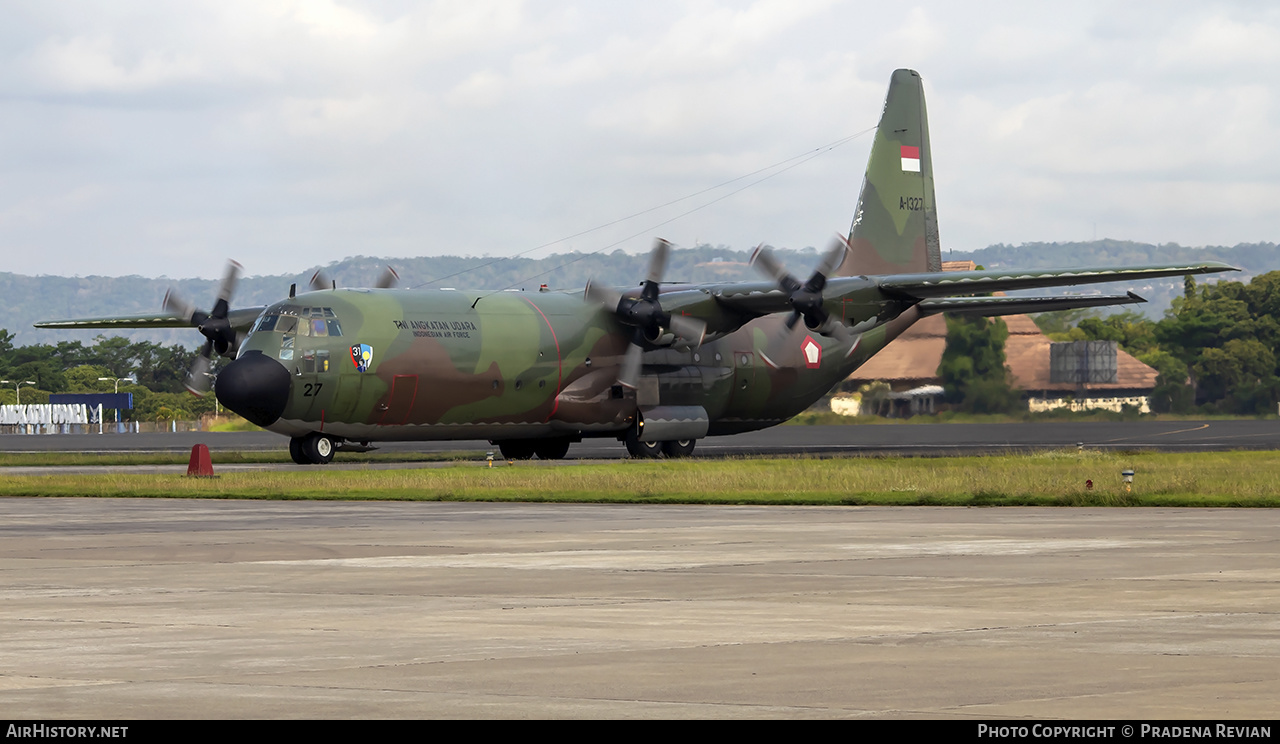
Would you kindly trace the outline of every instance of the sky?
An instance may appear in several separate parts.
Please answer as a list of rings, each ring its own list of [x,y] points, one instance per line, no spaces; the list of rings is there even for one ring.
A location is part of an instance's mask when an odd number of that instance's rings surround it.
[[[0,32],[0,270],[24,274],[218,277],[227,258],[239,260],[250,275],[294,273],[352,256],[544,256],[552,252],[645,251],[657,235],[680,245],[818,247],[850,227],[870,141],[881,107],[891,71],[902,66],[918,70],[925,80],[943,250],[974,250],[992,244],[1106,238],[1197,246],[1280,240],[1280,6],[1262,2],[970,2],[906,3],[815,0],[592,2],[344,0],[207,0],[77,3],[7,0]]]

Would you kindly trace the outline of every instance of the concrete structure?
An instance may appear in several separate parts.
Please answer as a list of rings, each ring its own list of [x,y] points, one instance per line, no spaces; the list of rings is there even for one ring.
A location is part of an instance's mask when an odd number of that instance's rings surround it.
[[[63,719],[462,718],[897,718],[1272,719],[1280,705],[1280,593],[1280,509],[889,508],[457,503],[260,502],[183,499],[8,498],[1,500],[4,643],[0,645],[0,716],[49,724]]]

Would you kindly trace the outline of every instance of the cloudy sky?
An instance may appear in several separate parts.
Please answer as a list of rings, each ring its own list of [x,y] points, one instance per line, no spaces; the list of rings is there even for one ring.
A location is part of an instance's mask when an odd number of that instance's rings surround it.
[[[1197,245],[1280,240],[1280,10],[1271,3],[834,2],[827,0],[588,2],[457,0],[206,0],[75,3],[7,0],[0,37],[0,272],[217,277],[226,258],[237,258],[251,275],[295,272],[349,256],[502,255],[646,248],[655,234],[683,244],[819,246],[851,220],[870,139],[865,135],[810,159],[788,160],[875,126],[891,70],[914,67],[926,80],[943,247],[966,251],[991,244],[1112,238]],[[654,207],[654,212],[579,234]]]

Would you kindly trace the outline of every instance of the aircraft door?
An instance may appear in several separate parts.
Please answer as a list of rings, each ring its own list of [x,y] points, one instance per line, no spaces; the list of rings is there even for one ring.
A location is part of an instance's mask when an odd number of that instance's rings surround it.
[[[756,375],[755,354],[750,350],[738,350],[733,353],[734,374],[732,391],[729,408],[738,415],[742,414],[756,394],[755,389],[757,385]]]
[[[379,425],[401,425],[407,422],[417,395],[418,375],[394,375],[383,414],[379,421]]]

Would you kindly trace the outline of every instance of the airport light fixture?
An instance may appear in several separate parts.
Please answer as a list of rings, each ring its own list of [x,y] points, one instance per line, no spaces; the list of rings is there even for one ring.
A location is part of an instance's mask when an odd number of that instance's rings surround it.
[[[114,381],[114,393],[118,395],[119,382],[123,380],[128,381],[136,385],[137,383],[136,374],[132,374],[126,377],[102,377],[96,378],[100,381]],[[120,412],[119,408],[115,408],[115,415],[116,423],[120,424]]]
[[[0,384],[15,384],[16,405],[21,405],[20,398],[20,387],[23,385],[31,385],[33,386],[37,384],[35,381],[20,381],[0,380]]]
[[[96,378],[100,381],[114,381],[114,393],[118,394],[119,382],[122,381],[128,381],[133,384],[137,384],[136,378],[133,374],[125,377],[102,377]]]

